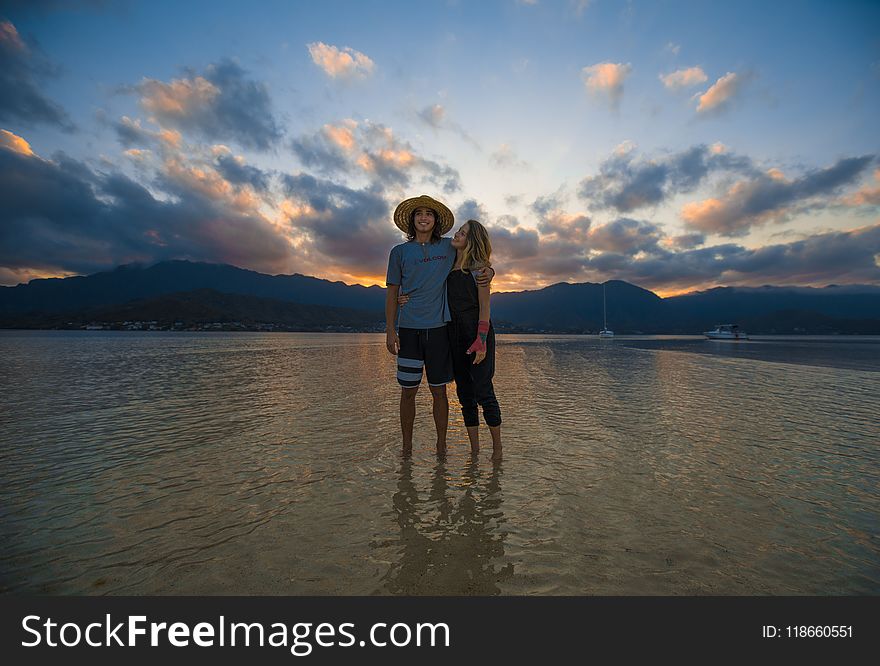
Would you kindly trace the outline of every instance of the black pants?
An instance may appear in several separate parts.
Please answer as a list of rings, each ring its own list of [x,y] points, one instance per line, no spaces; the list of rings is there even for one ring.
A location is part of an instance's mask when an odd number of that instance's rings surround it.
[[[484,419],[489,426],[501,426],[501,410],[495,395],[492,381],[495,368],[495,334],[491,322],[487,338],[487,356],[480,364],[473,364],[474,354],[467,354],[466,351],[477,337],[478,319],[454,318],[448,325],[450,347],[456,390],[466,427],[479,426],[478,405],[482,407]]]

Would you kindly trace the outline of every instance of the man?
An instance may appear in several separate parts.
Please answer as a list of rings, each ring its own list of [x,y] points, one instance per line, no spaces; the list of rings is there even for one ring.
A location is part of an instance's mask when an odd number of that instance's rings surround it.
[[[445,282],[455,262],[456,252],[451,245],[451,239],[441,237],[453,227],[454,216],[447,206],[429,196],[423,195],[400,202],[394,214],[394,222],[407,236],[407,242],[395,246],[390,253],[386,282],[386,345],[389,352],[398,357],[397,378],[401,388],[400,413],[404,455],[411,454],[416,395],[424,369],[433,401],[433,414],[437,435],[437,455],[445,455],[448,423],[448,404],[446,385],[452,381],[452,368],[446,324],[450,319],[446,296]],[[401,308],[397,332],[394,327],[398,312],[398,297],[402,292],[410,297],[405,307]],[[490,268],[487,276],[480,276],[477,281],[485,287],[494,275],[494,270]]]

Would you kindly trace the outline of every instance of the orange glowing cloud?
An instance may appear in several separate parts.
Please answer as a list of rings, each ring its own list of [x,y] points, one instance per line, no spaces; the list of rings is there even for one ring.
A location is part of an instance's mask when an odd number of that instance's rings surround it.
[[[355,162],[363,171],[374,173],[383,166],[401,169],[415,166],[418,160],[413,152],[404,144],[397,140],[391,128],[378,126],[371,126],[367,130],[364,142],[373,145],[364,149]]]
[[[880,205],[880,168],[874,171],[874,178],[878,183],[878,187],[873,188],[865,187],[853,194],[842,199],[843,204],[850,206],[859,206]]]
[[[179,149],[181,142],[181,133],[173,130],[162,129],[159,134],[160,139],[172,148]]]
[[[145,143],[158,141],[173,149],[179,149],[181,144],[181,134],[173,130],[161,129],[158,131],[151,130],[142,126],[142,122],[140,118],[133,119],[127,116],[122,116],[119,122],[119,128],[126,136],[126,143]]]
[[[26,46],[21,39],[14,25],[8,21],[0,21],[0,43],[11,48],[12,49],[22,51],[26,50]]]
[[[676,71],[667,75],[660,75],[659,78],[667,89],[676,90],[705,82],[707,77],[703,70],[699,67],[693,67]]]
[[[357,127],[357,123],[352,120],[346,120],[341,126],[337,126],[329,124],[324,125],[323,132],[331,142],[347,152],[353,151],[356,147],[356,142],[353,131]]]
[[[697,108],[697,113],[703,113],[721,108],[726,103],[735,96],[741,87],[743,79],[735,73],[730,72],[717,80],[706,92],[698,96],[699,102]]]
[[[710,198],[702,201],[692,202],[684,205],[681,211],[681,216],[684,221],[691,226],[698,228],[706,227],[713,220],[718,218],[725,210],[725,203],[716,198]]]
[[[137,162],[142,162],[148,159],[152,154],[150,150],[140,149],[129,149],[125,151],[124,150],[124,154]]]
[[[320,42],[316,42],[307,45],[311,57],[314,63],[331,78],[349,79],[356,78],[365,78],[372,74],[375,67],[374,62],[366,55],[346,46],[341,50],[337,47]]]
[[[144,79],[141,85],[142,94],[141,103],[143,108],[149,112],[170,116],[187,116],[194,110],[209,104],[215,99],[220,92],[219,88],[203,77],[198,76],[193,79],[174,79],[170,84],[151,79]]]
[[[26,284],[32,280],[50,278],[63,278],[70,277],[80,274],[74,271],[68,271],[60,269],[47,269],[27,267],[0,267],[0,284],[7,286],[12,286],[18,284]]]
[[[631,64],[605,62],[582,68],[582,78],[587,90],[593,94],[608,94],[613,104],[617,103],[622,95],[624,81],[632,70]]]
[[[758,193],[766,187],[762,183],[740,181],[731,186],[723,198],[711,198],[686,204],[682,207],[681,217],[687,226],[700,232],[709,234],[714,233],[729,236],[744,235],[752,225],[760,225],[774,219],[783,220],[790,211],[789,207],[784,205],[771,206],[758,211],[752,210],[750,204]],[[778,170],[771,169],[769,174],[772,181],[783,184],[790,184]]]
[[[0,130],[0,147],[22,155],[31,156],[35,155],[27,141],[21,137],[13,133],[6,130]]]
[[[320,219],[327,220],[332,219],[332,211],[326,210],[319,212],[308,203],[287,198],[282,200],[279,207],[282,216],[282,220],[287,221],[296,220],[302,218]]]
[[[377,155],[384,162],[400,167],[407,167],[412,165],[415,161],[415,157],[410,151],[403,149],[398,150],[390,149],[380,150]]]
[[[264,202],[251,184],[231,183],[210,165],[202,163],[198,164],[185,164],[181,156],[166,158],[164,167],[167,176],[187,190],[201,195],[224,206],[246,215],[265,218],[260,209]],[[212,147],[213,156],[229,155],[232,161],[241,166],[245,164],[244,157],[232,155],[227,147],[219,144]]]
[[[170,177],[192,191],[199,193],[208,198],[216,200],[228,198],[232,193],[232,186],[213,170],[183,164],[176,159],[168,159],[165,164],[166,172]]]

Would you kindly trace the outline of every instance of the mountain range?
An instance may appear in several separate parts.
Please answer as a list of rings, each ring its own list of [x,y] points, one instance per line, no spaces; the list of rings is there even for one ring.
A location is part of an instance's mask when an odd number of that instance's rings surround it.
[[[0,287],[0,328],[42,328],[77,327],[91,322],[106,323],[137,320],[190,325],[212,321],[239,321],[244,328],[271,323],[285,330],[383,330],[385,289],[333,282],[303,275],[269,275],[228,265],[172,260],[150,266],[130,265],[88,276],[38,279],[13,287]],[[751,333],[847,333],[880,334],[880,287],[869,285],[830,286],[822,288],[784,287],[723,287],[666,298],[627,282],[614,280],[604,283],[560,283],[536,290],[492,294],[492,318],[499,332],[593,332],[602,327],[603,288],[606,295],[608,326],[619,333],[698,333],[717,323],[737,323]]]

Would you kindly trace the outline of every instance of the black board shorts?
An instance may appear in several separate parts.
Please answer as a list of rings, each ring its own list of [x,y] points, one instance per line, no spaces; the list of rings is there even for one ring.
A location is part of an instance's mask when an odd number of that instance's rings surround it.
[[[398,355],[397,381],[404,388],[417,388],[420,384],[424,368],[429,386],[441,386],[451,382],[453,374],[447,329],[443,326],[438,328],[422,329],[399,328],[398,333],[400,347]]]

